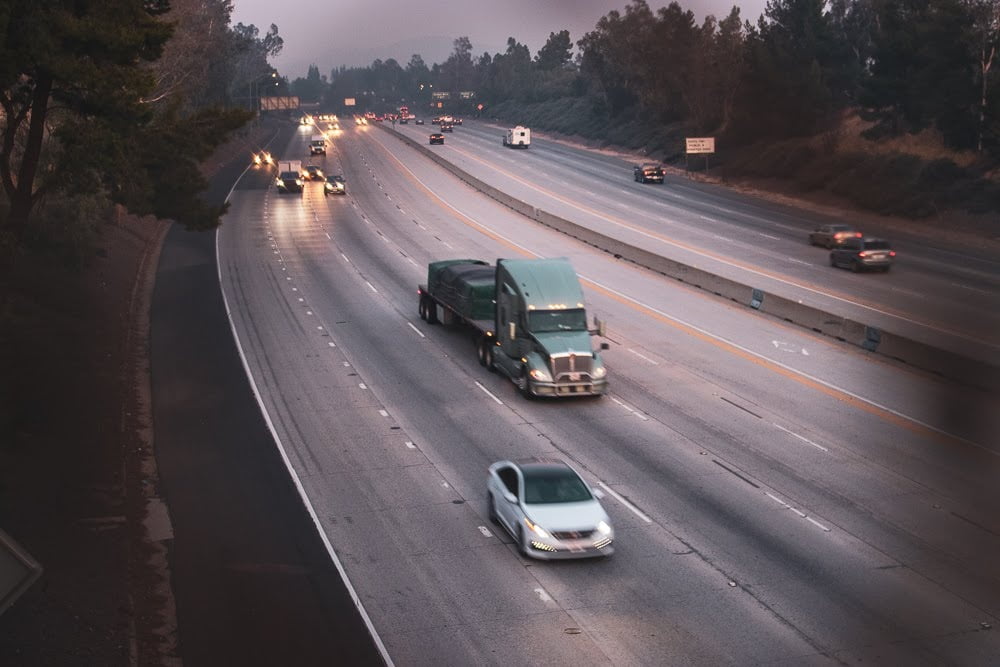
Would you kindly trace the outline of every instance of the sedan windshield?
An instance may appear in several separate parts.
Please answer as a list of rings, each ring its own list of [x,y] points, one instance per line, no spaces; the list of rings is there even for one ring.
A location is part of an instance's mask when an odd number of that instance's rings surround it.
[[[528,328],[531,332],[536,333],[567,331],[576,331],[587,330],[585,309],[567,309],[563,310],[529,311],[528,316]]]
[[[545,466],[544,467],[523,469],[524,481],[524,503],[529,504],[547,504],[581,502],[591,500],[592,496],[587,486],[573,470],[565,467]]]

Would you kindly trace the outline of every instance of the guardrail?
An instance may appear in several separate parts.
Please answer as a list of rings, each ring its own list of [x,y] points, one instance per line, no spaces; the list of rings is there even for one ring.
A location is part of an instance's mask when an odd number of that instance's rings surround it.
[[[760,312],[862,348],[868,351],[977,388],[993,392],[1000,390],[1000,369],[995,366],[845,317],[834,314],[682,263],[625,243],[552,214],[512,197],[470,174],[413,139],[383,124],[377,124],[477,190],[518,213],[614,256]]]

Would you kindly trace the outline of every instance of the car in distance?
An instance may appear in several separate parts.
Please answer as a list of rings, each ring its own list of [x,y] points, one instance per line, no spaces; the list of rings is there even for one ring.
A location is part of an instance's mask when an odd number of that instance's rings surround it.
[[[460,127],[463,123],[463,122],[462,118],[458,117],[454,117],[452,121],[454,125],[459,125]]]
[[[444,135],[441,133],[434,133],[429,136],[429,145],[440,144],[444,145]]]
[[[825,247],[829,249],[844,242],[845,240],[853,238],[862,238],[862,233],[849,225],[843,224],[827,224],[821,226],[809,234],[809,241],[810,245],[817,245]]]
[[[418,118],[414,121],[416,125],[424,125],[424,120],[420,118]]]
[[[308,165],[305,169],[305,176],[310,180],[315,181],[320,180],[324,180],[324,175],[321,169],[316,165]]]
[[[866,270],[880,270],[884,272],[888,272],[895,260],[896,254],[887,240],[871,237],[855,238],[846,239],[830,251],[830,266],[848,268],[855,272]]]
[[[441,132],[453,132],[453,125],[454,124],[442,121],[439,124],[439,128]]]
[[[487,507],[490,519],[507,530],[515,540],[515,544],[523,555],[544,560],[610,556],[613,552],[614,534],[609,517],[591,489],[571,466],[559,460],[534,458],[515,461],[499,461],[489,466],[487,482]]]
[[[651,182],[660,183],[664,183],[664,173],[662,167],[656,164],[650,163],[640,165],[636,165],[633,170],[635,181],[643,183]]]
[[[328,196],[332,194],[339,195],[346,195],[346,184],[342,175],[335,175],[324,180],[324,195]]]

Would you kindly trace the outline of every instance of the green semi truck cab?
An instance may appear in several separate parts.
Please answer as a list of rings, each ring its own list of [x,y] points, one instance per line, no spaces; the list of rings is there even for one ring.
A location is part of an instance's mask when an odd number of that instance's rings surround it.
[[[546,259],[498,259],[495,267],[481,260],[447,260],[429,264],[427,284],[418,287],[420,317],[429,323],[463,324],[473,330],[480,364],[510,378],[525,396],[561,396],[602,395],[608,391],[607,372],[599,352],[609,347],[605,342],[595,351],[590,337],[606,335],[603,326],[595,317],[593,329],[588,328],[582,289],[570,262],[564,258]]]

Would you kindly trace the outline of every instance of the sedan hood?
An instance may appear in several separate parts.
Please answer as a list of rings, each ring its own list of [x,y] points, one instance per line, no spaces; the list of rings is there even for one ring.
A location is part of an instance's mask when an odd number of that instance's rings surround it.
[[[576,503],[559,503],[524,505],[525,512],[530,520],[550,532],[557,531],[578,531],[595,529],[598,523],[603,520],[610,524],[607,514],[597,500],[592,500]]]

